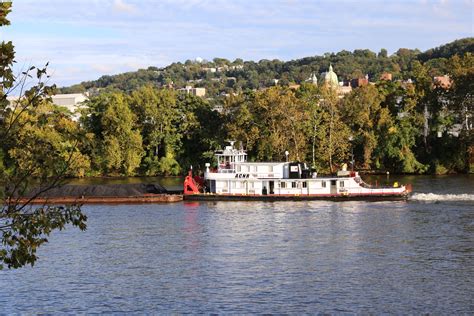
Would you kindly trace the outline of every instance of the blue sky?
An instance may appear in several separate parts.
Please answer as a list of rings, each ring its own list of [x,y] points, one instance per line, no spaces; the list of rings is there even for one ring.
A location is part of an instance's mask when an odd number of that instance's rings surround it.
[[[16,47],[16,57],[19,66],[42,65],[50,61],[51,81],[61,86],[96,79],[105,74],[114,74],[154,66],[165,66],[171,63],[199,57],[210,60],[218,56],[229,59],[242,58],[246,60],[275,59],[288,60],[338,51],[368,48],[376,52],[385,47],[391,54],[401,47],[425,50],[460,38],[473,36],[474,0],[345,0],[330,1],[304,0],[129,0],[13,0],[13,11],[10,15],[11,26],[0,29],[0,40],[13,40]]]

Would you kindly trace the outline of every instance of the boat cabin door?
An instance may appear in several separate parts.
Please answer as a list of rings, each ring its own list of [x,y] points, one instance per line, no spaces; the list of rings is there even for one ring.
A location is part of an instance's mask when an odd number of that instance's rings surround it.
[[[269,194],[274,194],[274,181],[269,181]]]
[[[335,180],[331,180],[330,183],[330,193],[333,194],[337,194],[337,181]]]

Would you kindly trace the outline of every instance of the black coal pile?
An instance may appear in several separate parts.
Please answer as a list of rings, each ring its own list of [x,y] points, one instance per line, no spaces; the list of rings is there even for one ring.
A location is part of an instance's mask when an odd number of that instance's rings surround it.
[[[52,189],[39,195],[42,197],[115,197],[136,196],[140,196],[144,194],[160,194],[167,193],[167,190],[159,184],[120,184],[98,185],[66,185]],[[35,189],[27,196],[33,196],[41,189]]]

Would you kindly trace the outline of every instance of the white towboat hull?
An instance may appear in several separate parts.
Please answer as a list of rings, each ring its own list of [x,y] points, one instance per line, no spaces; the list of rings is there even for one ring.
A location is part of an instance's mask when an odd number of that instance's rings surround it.
[[[334,176],[320,177],[303,163],[295,162],[246,162],[246,152],[242,149],[235,149],[232,144],[216,154],[218,163],[217,168],[210,170],[210,164],[206,164],[207,168],[203,178],[193,177],[191,172],[185,180],[184,187],[184,199],[189,200],[316,200],[320,199],[331,200],[370,200],[405,199],[410,191],[410,188],[395,183],[391,186],[378,187],[365,183],[356,171],[348,171],[345,167]]]

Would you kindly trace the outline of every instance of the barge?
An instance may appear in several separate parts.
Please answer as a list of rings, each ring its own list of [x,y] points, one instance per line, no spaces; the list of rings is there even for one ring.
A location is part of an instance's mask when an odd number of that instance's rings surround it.
[[[27,196],[10,198],[13,202],[20,203],[43,204],[132,204],[155,203],[165,203],[178,202],[183,200],[183,196],[180,191],[170,191],[158,184],[146,183],[130,183],[128,184],[103,184],[81,185],[75,185],[67,184],[46,190],[39,188],[32,190]]]
[[[396,182],[390,186],[373,186],[364,182],[358,172],[347,170],[347,165],[334,176],[319,176],[304,163],[298,162],[248,162],[246,150],[234,148],[234,142],[230,142],[224,149],[216,152],[217,168],[211,170],[209,162],[206,166],[206,170],[203,178],[192,175],[192,168],[184,182],[184,200],[246,200],[251,201],[260,200],[267,201],[290,200],[332,200],[336,201],[355,200],[395,200],[406,199],[411,190],[410,185],[400,185]]]
[[[32,199],[28,198],[20,198],[12,200],[17,203],[42,204],[42,205],[51,204],[61,205],[65,204],[69,205],[74,204],[84,205],[85,204],[136,204],[159,203],[166,203],[179,202],[183,200],[183,195],[179,194],[143,194],[145,195],[129,196],[88,196],[76,197],[72,196],[56,197],[37,197]]]

